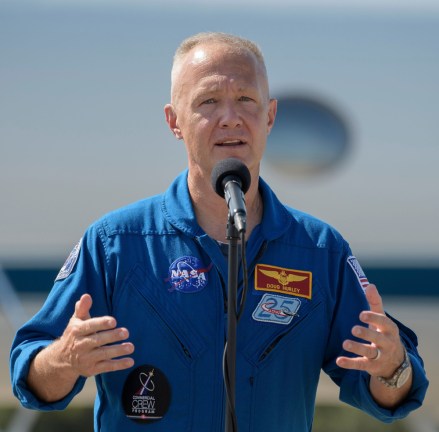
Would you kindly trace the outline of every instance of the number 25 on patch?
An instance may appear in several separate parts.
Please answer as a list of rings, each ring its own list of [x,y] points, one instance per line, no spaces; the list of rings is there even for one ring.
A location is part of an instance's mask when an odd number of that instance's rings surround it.
[[[252,315],[253,319],[257,321],[274,323],[286,325],[289,324],[296,315],[301,304],[300,300],[296,298],[287,298],[282,296],[269,294],[265,294],[262,298]]]

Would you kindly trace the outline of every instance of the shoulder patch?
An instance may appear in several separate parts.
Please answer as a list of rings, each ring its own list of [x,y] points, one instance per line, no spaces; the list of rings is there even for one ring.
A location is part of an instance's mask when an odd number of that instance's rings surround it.
[[[77,244],[75,246],[69,255],[59,272],[55,279],[55,281],[63,280],[64,279],[68,277],[72,271],[76,263],[81,247],[82,241],[82,237]]]
[[[356,257],[354,256],[349,256],[347,259],[348,264],[349,264],[357,278],[357,279],[361,286],[364,291],[366,288],[369,284],[369,282],[363,270]]]

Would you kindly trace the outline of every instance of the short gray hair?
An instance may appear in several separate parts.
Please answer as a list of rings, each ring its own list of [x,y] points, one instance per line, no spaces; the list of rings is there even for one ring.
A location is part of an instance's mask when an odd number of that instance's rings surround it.
[[[171,88],[173,85],[177,67],[188,53],[195,47],[199,45],[213,43],[222,43],[229,46],[234,52],[239,53],[251,52],[255,55],[265,75],[267,74],[264,57],[261,50],[257,44],[248,39],[230,34],[219,32],[202,32],[189,37],[181,42],[174,55],[171,76]],[[171,96],[172,94],[172,88],[171,89]]]

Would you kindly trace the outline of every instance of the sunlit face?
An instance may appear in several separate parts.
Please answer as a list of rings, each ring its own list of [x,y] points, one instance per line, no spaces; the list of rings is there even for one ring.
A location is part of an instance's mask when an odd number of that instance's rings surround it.
[[[174,76],[172,103],[165,107],[168,124],[177,138],[184,140],[186,146],[190,173],[197,173],[209,177],[213,166],[220,160],[230,157],[235,157],[243,161],[249,168],[253,175],[258,175],[259,165],[265,149],[266,140],[274,121],[276,110],[276,101],[269,99],[267,79],[263,69],[253,53],[238,54],[231,51],[227,45],[214,43],[195,47],[185,58]]]

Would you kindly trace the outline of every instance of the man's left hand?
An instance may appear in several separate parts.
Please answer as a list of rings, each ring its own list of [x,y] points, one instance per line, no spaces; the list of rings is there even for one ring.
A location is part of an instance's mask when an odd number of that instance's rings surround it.
[[[357,355],[357,357],[338,357],[336,362],[339,367],[366,371],[372,376],[376,376],[391,377],[404,360],[404,348],[399,335],[399,330],[396,324],[389,318],[385,314],[381,297],[375,285],[371,284],[366,287],[366,297],[370,306],[370,311],[363,311],[360,315],[360,320],[369,326],[367,327],[357,325],[352,328],[352,335],[367,342],[364,343],[352,340],[345,340],[342,347],[347,351]]]

